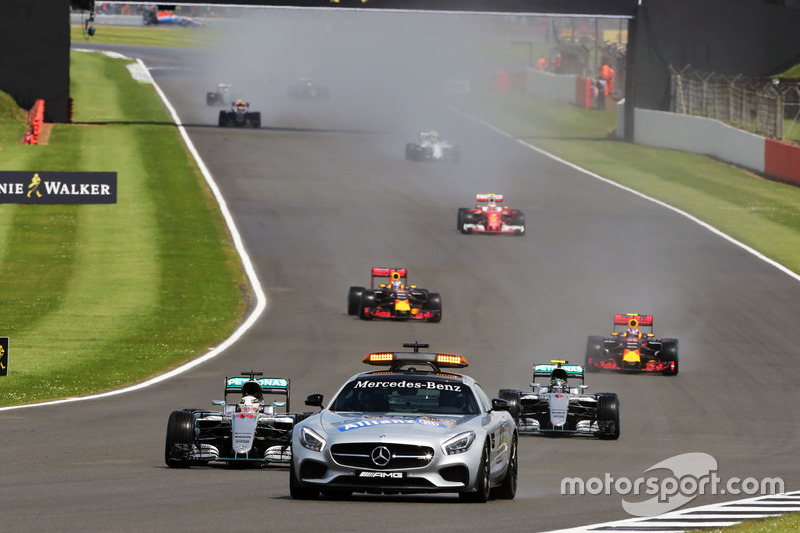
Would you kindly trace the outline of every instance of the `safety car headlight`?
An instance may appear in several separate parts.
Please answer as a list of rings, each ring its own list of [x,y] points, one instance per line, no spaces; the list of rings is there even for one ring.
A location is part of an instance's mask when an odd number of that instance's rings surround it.
[[[319,452],[326,446],[326,440],[317,433],[311,429],[304,426],[301,430],[299,439],[301,444],[308,449]]]
[[[469,450],[474,442],[476,435],[474,431],[471,431],[462,433],[448,440],[442,444],[442,450],[447,455],[453,455],[463,453]]]

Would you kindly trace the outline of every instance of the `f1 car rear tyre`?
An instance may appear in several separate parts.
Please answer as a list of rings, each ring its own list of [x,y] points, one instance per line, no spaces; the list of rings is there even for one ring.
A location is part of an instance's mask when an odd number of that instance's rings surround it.
[[[500,499],[514,500],[517,491],[518,469],[518,444],[516,434],[512,440],[507,468],[505,476],[500,486],[495,489],[495,496]]]
[[[293,460],[289,465],[290,471],[290,494],[293,499],[306,500],[314,500],[318,498],[319,494],[319,490],[302,485],[295,474],[295,465]]]
[[[599,393],[597,400],[597,418],[598,422],[613,422],[614,429],[610,432],[602,432],[598,433],[598,438],[605,440],[617,440],[620,435],[620,416],[619,401],[617,395],[613,393]]]
[[[587,340],[585,356],[585,372],[593,372],[598,369],[590,362],[595,361],[599,361],[603,359],[604,341],[604,337],[600,336],[589,336]]]
[[[475,488],[476,492],[465,492],[459,493],[460,501],[468,503],[485,503],[489,500],[491,492],[490,480],[489,448],[488,443],[484,443],[483,452],[481,458],[481,462],[477,474],[477,479]]]
[[[509,389],[501,389],[498,393],[499,398],[508,402],[509,404],[509,412],[518,426],[521,412],[520,405],[520,398],[521,396],[520,391]]]
[[[194,416],[192,412],[188,410],[181,411],[173,411],[169,416],[166,436],[165,455],[165,462],[168,467],[175,468],[187,468],[191,465],[191,461],[187,454],[194,441]]]
[[[375,292],[371,290],[365,290],[362,292],[360,304],[358,311],[359,318],[363,320],[370,320],[373,318],[364,312],[365,308],[374,308],[376,305],[376,301]]]
[[[347,300],[347,313],[352,316],[358,314],[361,303],[362,292],[363,293],[365,289],[364,287],[352,286],[349,290]]]
[[[678,339],[662,339],[660,357],[663,362],[674,362],[673,370],[666,370],[662,372],[663,375],[668,376],[674,376],[678,374],[679,368],[678,343]]]
[[[425,307],[428,310],[435,311],[439,312],[437,316],[433,318],[428,319],[429,322],[440,322],[442,314],[442,302],[441,297],[439,293],[429,293]]]

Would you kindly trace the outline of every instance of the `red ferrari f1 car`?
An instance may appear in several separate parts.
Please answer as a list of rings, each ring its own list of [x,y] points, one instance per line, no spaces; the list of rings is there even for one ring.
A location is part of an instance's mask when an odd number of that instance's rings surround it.
[[[478,204],[473,208],[458,208],[458,230],[465,234],[476,233],[486,233],[520,235],[525,235],[525,215],[520,211],[511,209],[505,206],[500,205],[504,200],[503,194],[476,194],[476,200]]]
[[[358,315],[361,320],[369,320],[373,318],[426,320],[430,322],[440,322],[442,315],[442,301],[440,295],[407,283],[407,268],[385,268],[373,267],[371,273],[371,281],[369,289],[357,286],[350,287],[347,300],[347,310],[349,315]],[[376,278],[388,278],[388,282],[375,285]]]
[[[611,337],[589,336],[587,341],[585,365],[586,371],[606,370],[660,373],[669,376],[677,375],[679,370],[678,340],[674,338],[656,339],[653,330],[653,316],[633,313],[615,315]]]

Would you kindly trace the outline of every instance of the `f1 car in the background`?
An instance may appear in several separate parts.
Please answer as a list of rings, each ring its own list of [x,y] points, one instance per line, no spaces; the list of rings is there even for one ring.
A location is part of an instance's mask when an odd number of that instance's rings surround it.
[[[603,393],[589,394],[584,391],[588,388],[584,383],[584,368],[579,365],[569,365],[567,361],[554,360],[549,364],[534,364],[532,387],[531,392],[508,389],[500,390],[498,396],[509,403],[509,411],[515,419],[520,433],[544,435],[548,436],[577,435],[593,436],[607,440],[617,440],[620,434],[620,413],[618,396],[613,393]],[[580,379],[580,385],[569,385],[569,378]],[[546,378],[546,383],[537,383],[537,378]]]
[[[289,96],[297,99],[320,100],[328,100],[330,97],[330,93],[328,88],[319,86],[311,78],[299,78],[289,89]]]
[[[166,435],[165,462],[169,467],[178,468],[207,464],[212,461],[223,461],[229,464],[250,462],[263,466],[269,464],[288,464],[291,459],[291,436],[293,425],[307,415],[289,413],[290,380],[279,378],[258,378],[263,372],[242,372],[242,377],[225,378],[224,400],[211,403],[222,407],[220,412],[202,409],[185,409],[172,412],[169,416]],[[285,397],[283,401],[268,400],[268,398]]]
[[[419,143],[406,143],[405,156],[406,160],[421,161],[431,161],[448,160],[456,162],[460,161],[461,155],[460,148],[440,139],[439,134],[435,131],[419,132]]]
[[[221,128],[229,126],[240,127],[252,126],[254,128],[260,128],[261,124],[261,117],[260,112],[254,111],[249,111],[249,103],[242,100],[238,100],[233,103],[232,107],[229,111],[220,110],[218,124]]]
[[[473,208],[458,208],[458,228],[463,234],[478,233],[525,235],[525,216],[521,211],[511,209],[505,206],[500,205],[504,199],[503,194],[476,194],[477,205]]]
[[[357,286],[350,287],[347,299],[347,310],[349,315],[357,315],[363,320],[369,320],[373,318],[426,320],[430,322],[440,322],[442,315],[442,301],[440,295],[407,283],[407,268],[385,268],[373,267],[371,273],[371,280],[369,289]],[[388,283],[381,283],[375,288],[375,278],[388,278]]]
[[[175,14],[173,11],[165,10],[147,10],[143,12],[143,25],[153,25],[162,24],[186,26],[194,27],[203,26],[202,22],[191,18]]]
[[[598,370],[610,370],[644,372],[659,372],[664,375],[673,376],[678,374],[679,368],[678,340],[674,338],[656,339],[653,330],[653,316],[634,313],[614,315],[613,330],[610,337],[596,336],[589,336],[586,347],[585,362],[587,371]]]
[[[491,498],[512,499],[516,496],[518,469],[518,435],[506,403],[499,399],[490,400],[478,383],[468,376],[456,373],[469,364],[459,355],[424,352],[428,344],[404,343],[411,351],[370,353],[362,362],[380,367],[374,371],[355,374],[341,388],[325,409],[322,394],[311,394],[305,404],[322,408],[298,424],[293,434],[293,454],[289,478],[290,495],[296,499],[316,499],[320,493],[330,498],[347,498],[353,493],[457,493],[461,501],[483,503]]]
[[[228,83],[219,83],[217,87],[214,91],[210,91],[206,93],[206,103],[210,106],[222,106],[227,105],[228,102],[233,102],[232,91],[233,85]]]

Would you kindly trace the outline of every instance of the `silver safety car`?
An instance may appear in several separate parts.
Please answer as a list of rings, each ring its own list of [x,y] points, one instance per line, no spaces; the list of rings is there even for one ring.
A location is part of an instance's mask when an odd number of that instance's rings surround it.
[[[290,470],[290,495],[297,499],[315,499],[320,494],[334,498],[349,497],[353,492],[383,494],[456,492],[463,502],[485,502],[491,497],[513,499],[516,493],[518,459],[516,426],[505,401],[489,398],[477,382],[468,376],[452,373],[451,369],[467,367],[467,363],[462,356],[422,352],[428,344],[408,343],[403,346],[414,351],[371,353],[363,361],[368,364],[382,366],[380,370],[356,374],[342,386],[328,405],[295,426],[292,442],[293,455]],[[306,405],[322,406],[322,394],[313,394],[306,398]]]

